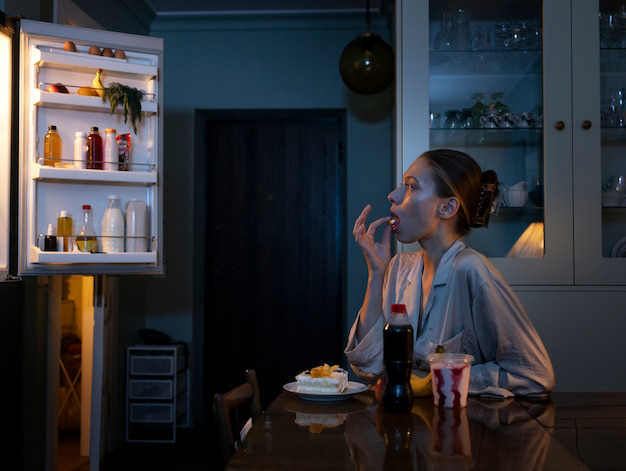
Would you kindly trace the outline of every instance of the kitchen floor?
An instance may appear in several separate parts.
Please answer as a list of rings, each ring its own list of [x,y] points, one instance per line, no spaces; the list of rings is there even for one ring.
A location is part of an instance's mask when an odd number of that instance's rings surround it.
[[[223,469],[220,463],[220,455],[212,429],[205,424],[192,429],[177,429],[177,443],[125,443],[117,450],[106,456],[101,467],[101,471],[116,471],[128,469],[148,469],[155,471],[193,471],[197,470],[210,471]],[[79,436],[64,435],[59,437],[59,456],[58,471],[89,471],[89,458],[79,456]]]

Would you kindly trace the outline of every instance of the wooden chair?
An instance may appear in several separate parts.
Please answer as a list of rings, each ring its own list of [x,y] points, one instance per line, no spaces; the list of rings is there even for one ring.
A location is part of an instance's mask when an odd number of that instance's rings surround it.
[[[261,407],[260,394],[255,370],[249,369],[245,373],[246,382],[224,393],[218,393],[214,394],[213,410],[221,449],[225,462],[229,459],[245,436],[241,436],[242,428],[249,419],[254,424],[261,414]]]

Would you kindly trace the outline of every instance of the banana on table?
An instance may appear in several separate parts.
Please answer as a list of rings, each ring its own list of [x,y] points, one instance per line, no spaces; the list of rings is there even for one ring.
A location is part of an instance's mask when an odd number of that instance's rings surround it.
[[[413,395],[419,397],[432,395],[432,386],[431,373],[424,377],[423,378],[412,373],[410,379],[411,386],[413,393]]]

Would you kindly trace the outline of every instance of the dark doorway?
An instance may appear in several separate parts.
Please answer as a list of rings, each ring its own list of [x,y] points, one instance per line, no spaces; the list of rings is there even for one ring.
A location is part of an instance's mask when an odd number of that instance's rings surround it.
[[[254,368],[257,372],[264,407],[302,370],[324,363],[342,363],[345,330],[343,318],[345,263],[345,164],[342,146],[345,141],[345,112],[341,110],[203,111],[196,112],[196,139],[205,170],[203,179],[205,188],[204,256],[198,262],[203,263],[205,285],[204,294],[204,354],[205,398],[210,399],[214,392],[227,390],[242,382],[245,368]]]

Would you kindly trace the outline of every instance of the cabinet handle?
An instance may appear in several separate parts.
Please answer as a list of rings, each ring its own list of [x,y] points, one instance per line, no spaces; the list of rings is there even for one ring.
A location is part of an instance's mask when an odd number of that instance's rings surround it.
[[[582,122],[582,128],[586,130],[590,129],[592,125],[592,123],[588,120],[586,120]]]
[[[565,126],[565,123],[562,121],[557,121],[555,124],[555,128],[559,131],[563,130]]]

